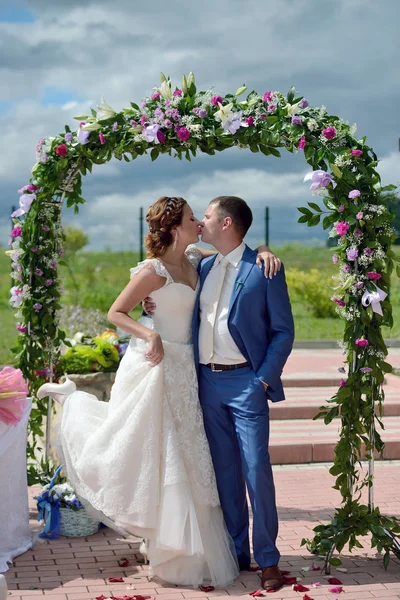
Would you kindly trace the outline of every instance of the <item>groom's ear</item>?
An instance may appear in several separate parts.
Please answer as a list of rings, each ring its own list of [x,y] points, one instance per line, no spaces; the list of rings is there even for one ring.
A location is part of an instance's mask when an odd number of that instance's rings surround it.
[[[222,229],[225,230],[226,230],[232,227],[233,226],[233,222],[231,217],[227,216],[223,218]]]

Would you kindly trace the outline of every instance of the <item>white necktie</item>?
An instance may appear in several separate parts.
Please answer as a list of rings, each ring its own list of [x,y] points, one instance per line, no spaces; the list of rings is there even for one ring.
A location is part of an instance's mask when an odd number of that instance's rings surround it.
[[[206,314],[202,315],[202,319],[205,319],[206,327],[202,326],[203,333],[202,340],[200,341],[203,352],[206,359],[206,365],[210,362],[214,353],[214,344],[213,340],[214,336],[214,329],[218,306],[223,285],[229,263],[229,261],[224,256],[217,267],[218,271],[218,276],[214,281],[214,286],[213,301],[210,303]]]

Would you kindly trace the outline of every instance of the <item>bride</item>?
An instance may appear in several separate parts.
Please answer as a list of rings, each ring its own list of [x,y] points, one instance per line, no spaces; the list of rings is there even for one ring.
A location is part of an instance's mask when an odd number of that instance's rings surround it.
[[[131,269],[131,280],[110,308],[108,315],[109,321],[132,335],[128,349],[121,361],[108,403],[98,401],[95,396],[77,390],[69,379],[64,385],[46,384],[39,389],[38,398],[48,395],[63,403],[60,431],[61,454],[67,477],[91,514],[124,535],[133,535],[149,540],[148,551],[151,573],[170,583],[185,585],[198,585],[207,580],[216,586],[225,586],[238,576],[234,545],[227,532],[220,506],[215,477],[200,407],[191,340],[191,322],[198,284],[197,266],[202,258],[211,253],[192,246],[201,232],[201,225],[184,199],[162,197],[149,208],[146,219],[150,228],[145,240],[148,258]],[[129,316],[130,311],[150,294],[157,303],[158,309],[152,320],[144,318],[137,322]],[[261,257],[267,261],[272,256],[267,250]]]

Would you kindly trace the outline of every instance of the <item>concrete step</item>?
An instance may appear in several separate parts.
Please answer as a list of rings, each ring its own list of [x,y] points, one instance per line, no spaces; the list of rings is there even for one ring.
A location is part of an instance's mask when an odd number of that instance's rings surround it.
[[[285,387],[286,400],[278,403],[270,403],[270,419],[275,420],[302,419],[313,419],[318,412],[320,407],[326,404],[329,399],[337,392],[337,387],[320,386],[322,387]],[[385,386],[384,416],[400,416],[400,391],[392,386]]]
[[[292,419],[288,420],[271,420],[270,453],[272,464],[291,464],[327,462],[334,461],[334,448],[339,438],[340,420],[335,420],[327,426],[322,420],[314,421],[307,419]],[[383,455],[383,459],[390,460],[400,460],[400,417],[395,416],[383,418],[385,429],[380,431],[381,436],[386,445]]]

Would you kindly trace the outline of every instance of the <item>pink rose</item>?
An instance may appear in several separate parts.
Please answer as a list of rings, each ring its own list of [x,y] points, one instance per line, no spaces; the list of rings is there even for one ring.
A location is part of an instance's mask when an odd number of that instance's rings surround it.
[[[245,117],[244,122],[249,126],[255,125],[254,124],[254,117],[252,116],[250,116],[246,118]]]
[[[332,262],[335,264],[337,264],[339,260],[338,256],[335,254],[333,254],[332,257]]]
[[[13,238],[20,237],[22,234],[22,228],[21,226],[17,226],[15,227],[14,227],[11,233],[11,235]]]
[[[356,149],[355,150],[351,150],[351,155],[354,156],[359,157],[364,153],[360,150]]]
[[[337,210],[338,210],[339,214],[340,213],[344,212],[345,208],[345,207],[343,204],[339,206]]]
[[[346,222],[338,222],[336,225],[336,232],[341,236],[342,236],[346,235],[350,227],[350,225]]]
[[[22,325],[19,323],[16,324],[16,328],[19,332],[24,333],[28,332],[27,331],[27,327],[26,325]]]
[[[351,191],[350,191],[348,195],[349,198],[353,199],[358,198],[361,194],[361,192],[359,190],[355,189]]]
[[[345,387],[346,385],[346,380],[342,378],[341,380],[340,378],[340,384],[339,382],[340,387]]]
[[[106,143],[106,139],[101,131],[99,133],[99,138],[101,145],[104,145]]]
[[[266,92],[265,91],[263,98],[264,102],[269,102],[271,101],[273,97],[273,93],[270,91]]]
[[[297,146],[299,150],[303,150],[305,148],[306,144],[306,139],[304,135],[299,139],[298,146]]]
[[[182,90],[178,89],[173,92],[173,96],[182,96],[183,94]]]
[[[346,303],[344,301],[337,298],[334,298],[333,300],[337,305],[342,306],[342,307],[346,305]]]
[[[363,212],[358,212],[356,216],[356,217],[358,220],[362,220],[363,218]]]
[[[58,145],[55,151],[58,156],[65,157],[67,154],[67,147],[65,144],[62,144]]]
[[[152,100],[156,100],[160,97],[160,93],[159,92],[155,92],[151,97]]]
[[[144,127],[146,123],[147,119],[147,117],[145,114],[141,116],[140,121],[141,125]]]
[[[268,104],[268,109],[267,107],[268,112],[272,113],[273,111],[274,113],[277,107],[277,104],[273,103],[269,103],[271,104]]]
[[[223,102],[223,98],[221,96],[215,95],[217,96],[213,96],[210,100],[210,102],[213,106],[217,106],[217,105],[222,103]]]
[[[369,344],[368,340],[367,340],[364,338],[357,338],[355,342],[356,345],[360,347],[367,347]]]
[[[376,272],[368,272],[367,275],[370,280],[380,280],[382,276],[382,275]]]
[[[166,139],[165,134],[160,130],[158,130],[156,136],[157,134],[157,138],[160,143],[164,143]]]
[[[333,138],[336,137],[337,133],[335,127],[334,129],[333,125],[322,130],[322,133],[324,137],[328,140]]]
[[[188,140],[191,135],[188,129],[184,127],[180,127],[176,132],[177,136],[180,139],[178,140],[184,141]]]

